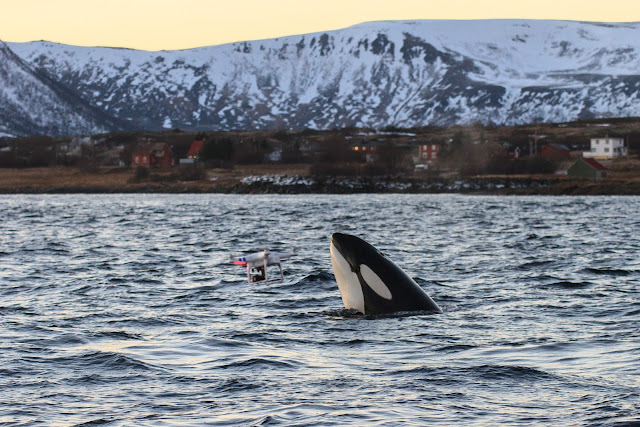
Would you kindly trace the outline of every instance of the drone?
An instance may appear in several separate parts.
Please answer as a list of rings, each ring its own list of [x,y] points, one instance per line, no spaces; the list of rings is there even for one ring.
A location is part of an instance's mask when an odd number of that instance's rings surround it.
[[[238,265],[246,265],[247,273],[248,284],[268,283],[266,284],[283,282],[284,278],[281,261],[296,255],[295,249],[289,252],[275,252],[265,249],[262,251],[237,257],[232,255],[229,260]],[[277,266],[279,270],[279,278],[269,281],[268,274],[268,266]]]

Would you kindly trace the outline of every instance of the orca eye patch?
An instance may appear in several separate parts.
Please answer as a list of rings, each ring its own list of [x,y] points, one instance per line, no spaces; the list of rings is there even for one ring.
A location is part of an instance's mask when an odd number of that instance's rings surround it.
[[[367,265],[361,263],[360,268],[360,273],[362,277],[366,283],[376,294],[385,299],[390,300],[392,299],[392,295],[390,291],[386,285],[375,272],[370,269]]]

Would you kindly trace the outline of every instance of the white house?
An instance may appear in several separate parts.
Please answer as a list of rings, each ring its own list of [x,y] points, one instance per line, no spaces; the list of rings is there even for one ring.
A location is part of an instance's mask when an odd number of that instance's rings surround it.
[[[591,148],[590,152],[584,152],[583,155],[585,158],[606,159],[611,159],[626,156],[628,155],[628,147],[625,146],[624,138],[613,138],[608,136],[603,138],[591,138]]]

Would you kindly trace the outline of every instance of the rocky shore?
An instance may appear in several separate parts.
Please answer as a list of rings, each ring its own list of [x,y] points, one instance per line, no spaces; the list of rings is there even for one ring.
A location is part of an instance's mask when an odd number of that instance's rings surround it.
[[[640,195],[640,182],[628,181],[593,181],[561,178],[506,177],[433,178],[429,179],[405,178],[398,177],[356,178],[335,177],[327,178],[272,176],[252,176],[245,178],[232,188],[234,193],[264,194],[302,194],[309,193],[332,194],[375,193],[449,193],[472,194],[523,195]]]
[[[608,180],[596,181],[573,179],[560,176],[511,177],[507,176],[490,177],[442,178],[389,176],[375,177],[324,177],[270,174],[264,175],[248,175],[236,177],[214,177],[198,181],[171,181],[159,179],[137,182],[131,179],[130,173],[124,176],[109,173],[101,175],[83,175],[82,179],[70,177],[63,179],[63,175],[54,175],[36,180],[18,179],[11,181],[7,179],[0,179],[0,194],[76,194],[81,193],[96,194],[131,193],[213,193],[236,194],[347,194],[370,193],[404,193],[408,194],[431,193],[488,194],[503,195],[640,195],[640,180]]]

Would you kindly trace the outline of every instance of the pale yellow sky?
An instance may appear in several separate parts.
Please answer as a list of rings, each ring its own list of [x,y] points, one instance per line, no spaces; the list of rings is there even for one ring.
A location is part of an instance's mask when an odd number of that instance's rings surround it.
[[[0,40],[21,42],[41,39],[76,45],[125,47],[148,50],[179,49],[337,29],[368,21],[414,19],[502,19],[517,18],[620,22],[640,21],[640,0],[634,0],[425,0],[145,0],[0,0]]]

